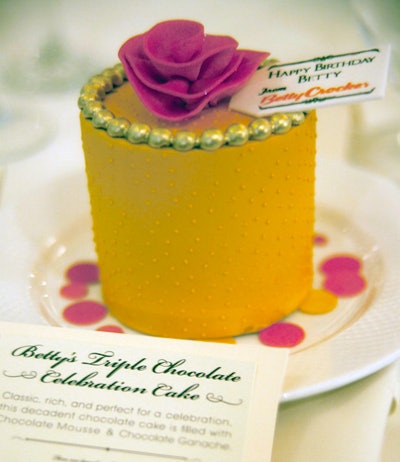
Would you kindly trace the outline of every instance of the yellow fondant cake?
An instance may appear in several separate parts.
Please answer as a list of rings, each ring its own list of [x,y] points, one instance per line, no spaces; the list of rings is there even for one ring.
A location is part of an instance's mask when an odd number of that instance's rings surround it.
[[[314,220],[314,183],[316,118],[314,113],[279,114],[265,119],[258,119],[229,110],[225,100],[190,118],[178,121],[163,120],[146,109],[125,77],[122,67],[118,65],[92,78],[83,89],[80,100],[82,137],[91,204],[94,234],[104,300],[113,315],[127,326],[145,333],[159,336],[199,339],[227,337],[257,331],[295,311],[312,286],[312,244]]]

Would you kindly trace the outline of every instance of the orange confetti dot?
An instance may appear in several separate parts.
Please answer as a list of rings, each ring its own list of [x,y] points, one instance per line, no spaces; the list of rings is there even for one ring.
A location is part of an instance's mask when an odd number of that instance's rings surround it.
[[[337,305],[338,299],[336,295],[323,289],[313,289],[305,300],[300,304],[299,309],[301,312],[309,314],[322,314],[327,313],[333,310]]]

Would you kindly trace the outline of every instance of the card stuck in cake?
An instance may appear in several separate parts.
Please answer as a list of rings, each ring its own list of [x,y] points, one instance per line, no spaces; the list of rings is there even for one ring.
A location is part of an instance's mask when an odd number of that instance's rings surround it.
[[[384,97],[390,60],[390,46],[335,55],[327,55],[306,60],[287,63],[274,62],[269,65],[258,70],[251,78],[244,87],[231,98],[230,107],[235,110],[260,117],[282,111],[303,111],[341,104],[351,104]]]
[[[104,333],[40,326],[0,323],[0,338],[2,365],[0,375],[0,442],[4,459],[16,462],[25,461],[27,453],[31,462],[80,461],[122,462],[147,461],[238,462],[251,460],[270,461],[276,416],[289,350],[252,346],[241,346],[216,343],[165,339],[143,336]]]

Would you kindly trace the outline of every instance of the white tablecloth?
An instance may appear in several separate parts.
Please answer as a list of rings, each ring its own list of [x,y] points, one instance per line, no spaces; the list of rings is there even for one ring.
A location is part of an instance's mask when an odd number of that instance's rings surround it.
[[[278,416],[272,462],[315,462],[319,461],[330,462],[389,462],[398,460],[400,453],[400,444],[397,433],[400,423],[400,412],[397,406],[397,396],[400,385],[400,370],[397,363],[367,378],[332,392],[281,405]],[[382,442],[385,446],[381,459]],[[386,422],[389,426],[385,437]]]

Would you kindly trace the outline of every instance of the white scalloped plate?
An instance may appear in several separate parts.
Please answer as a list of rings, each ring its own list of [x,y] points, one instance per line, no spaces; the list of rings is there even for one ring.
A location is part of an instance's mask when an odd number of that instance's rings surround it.
[[[319,157],[317,171],[317,216],[316,231],[328,236],[328,245],[315,248],[315,266],[325,258],[337,254],[353,254],[363,261],[363,274],[367,281],[367,288],[360,295],[339,299],[338,307],[331,313],[315,316],[297,313],[290,316],[290,320],[302,326],[306,332],[306,340],[292,349],[281,401],[294,400],[337,388],[373,373],[400,357],[400,191],[389,181],[338,162]],[[2,244],[0,248],[0,320],[39,323],[47,322],[54,325],[71,326],[61,314],[68,302],[59,295],[59,289],[63,285],[66,267],[78,261],[96,259],[92,243],[89,209],[84,174],[80,171],[55,178],[12,206],[0,209],[0,237]],[[256,334],[237,338],[237,344],[258,342]],[[89,297],[101,300],[100,287],[94,287]],[[119,324],[109,316],[101,324]],[[316,271],[315,287],[322,284]],[[136,332],[125,329],[128,333],[141,335]],[[99,324],[94,324],[91,329],[99,328]]]

